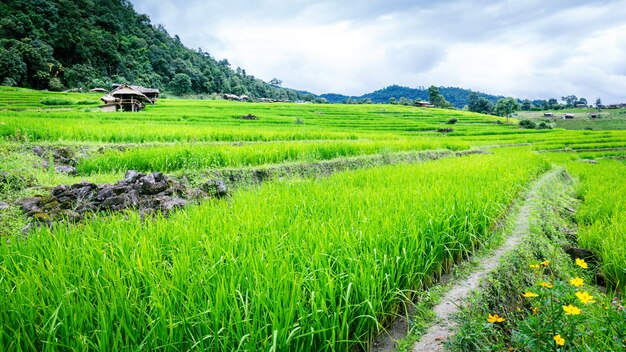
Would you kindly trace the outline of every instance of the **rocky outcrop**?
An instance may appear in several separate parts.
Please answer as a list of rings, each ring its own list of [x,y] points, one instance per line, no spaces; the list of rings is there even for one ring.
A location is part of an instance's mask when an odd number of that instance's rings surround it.
[[[159,212],[166,215],[174,210],[188,205],[190,201],[208,197],[224,197],[228,191],[224,182],[220,180],[211,180],[202,185],[199,189],[191,188],[158,172],[146,174],[131,170],[126,173],[124,179],[112,185],[108,184],[99,185],[87,182],[83,182],[71,185],[61,185],[53,188],[51,194],[44,196],[38,196],[21,199],[15,202],[34,222],[25,228],[26,232],[38,224],[49,224],[55,221],[65,221],[76,222],[82,220],[87,213],[110,212],[117,212],[127,209],[138,209],[142,215]]]
[[[54,148],[52,147],[46,149],[40,146],[33,146],[32,152],[41,158],[42,160],[39,166],[42,168],[46,169],[50,168],[50,161],[52,161],[54,169],[57,173],[76,174],[76,169],[75,167],[77,163],[75,153],[72,149],[65,147]]]

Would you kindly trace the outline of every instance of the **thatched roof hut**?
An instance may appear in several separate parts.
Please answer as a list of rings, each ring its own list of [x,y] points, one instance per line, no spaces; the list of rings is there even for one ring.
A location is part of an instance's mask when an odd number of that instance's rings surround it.
[[[132,88],[128,85],[122,85],[110,93],[110,97],[111,96],[116,99],[116,101],[121,109],[125,111],[130,111],[135,112],[143,109],[146,103],[150,102],[150,99],[144,94]]]

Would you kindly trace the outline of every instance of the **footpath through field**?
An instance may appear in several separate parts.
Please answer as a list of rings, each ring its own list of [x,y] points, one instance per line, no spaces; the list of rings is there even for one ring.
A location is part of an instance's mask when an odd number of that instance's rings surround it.
[[[534,183],[528,192],[521,207],[518,212],[513,230],[503,245],[495,250],[488,260],[481,262],[474,272],[465,280],[456,285],[442,297],[441,302],[433,308],[436,318],[436,322],[414,346],[412,352],[440,351],[444,350],[443,346],[447,338],[454,333],[455,323],[450,317],[459,310],[459,306],[468,296],[471,291],[477,289],[481,280],[496,268],[504,254],[514,249],[521,241],[526,236],[530,234],[529,221],[533,202],[537,196],[538,191],[544,182],[557,171],[554,170],[545,174]]]
[[[553,170],[542,175],[531,187],[527,193],[517,214],[512,232],[507,238],[504,244],[493,251],[488,260],[482,260],[468,278],[456,284],[441,298],[440,303],[433,307],[436,321],[413,347],[412,352],[422,352],[443,351],[445,342],[454,332],[456,324],[451,317],[459,311],[460,304],[469,296],[470,292],[478,288],[481,280],[496,268],[504,254],[512,250],[520,243],[522,239],[530,233],[529,222],[533,201],[537,198],[538,191],[546,180],[559,170]],[[403,320],[397,322],[395,326],[391,327],[385,335],[380,337],[372,351],[385,352],[394,350],[394,340],[405,338],[407,322]]]

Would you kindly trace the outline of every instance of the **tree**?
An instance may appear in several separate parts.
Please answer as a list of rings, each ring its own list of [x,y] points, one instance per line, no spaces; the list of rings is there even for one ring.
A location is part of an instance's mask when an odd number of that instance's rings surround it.
[[[598,97],[595,102],[595,107],[599,110],[601,109],[602,105],[602,101],[600,97]]]
[[[445,99],[436,86],[430,86],[428,89],[430,103],[435,106],[441,108],[450,108],[451,104],[445,100]]]
[[[405,97],[400,97],[399,104],[402,105],[410,105],[412,104],[412,100]]]
[[[191,79],[187,74],[183,73],[177,73],[174,77],[170,83],[170,86],[175,94],[180,95],[190,92],[191,88]]]
[[[578,98],[574,95],[568,95],[570,96],[565,96],[560,99],[565,102],[566,107],[570,108],[575,106],[575,105],[578,100]]]
[[[280,87],[282,84],[283,83],[282,80],[275,78],[274,78],[268,82],[270,83],[268,84],[278,87]]]
[[[475,107],[475,112],[483,114],[491,114],[493,111],[493,105],[490,101],[483,97],[479,97],[476,102]]]
[[[587,100],[586,99],[586,98],[581,97],[581,99],[580,97],[576,103],[577,107],[579,105],[584,105],[586,107],[588,104]]]
[[[25,63],[22,60],[21,55],[13,50],[7,50],[1,47],[0,48],[0,80],[10,79],[14,82],[19,83],[26,77],[27,68]]]
[[[533,107],[533,105],[531,101],[527,99],[526,99],[522,102],[521,106],[521,110],[524,111],[530,111]]]
[[[389,104],[395,105],[396,103],[397,105],[397,101],[395,97],[390,97],[389,100]]]
[[[502,98],[497,101],[494,107],[494,110],[498,116],[503,116],[507,118],[507,124],[509,118],[511,114],[518,110],[519,110],[520,106],[519,102],[514,98],[509,97],[505,98]]]

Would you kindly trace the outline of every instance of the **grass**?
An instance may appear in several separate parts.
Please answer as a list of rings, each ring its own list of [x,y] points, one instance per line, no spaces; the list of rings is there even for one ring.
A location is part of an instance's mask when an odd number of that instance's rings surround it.
[[[135,215],[98,219],[80,226],[61,226],[0,249],[3,330],[0,336],[0,344],[5,349],[17,343],[24,348],[160,349],[169,346],[179,349],[199,348],[221,350],[246,349],[347,350],[355,346],[367,346],[370,335],[391,318],[403,298],[476,247],[490,234],[490,228],[527,181],[548,166],[542,159],[528,152],[511,151],[502,153],[441,160],[413,166],[393,166],[342,173],[320,181],[310,180],[279,182],[236,192],[228,202],[208,202],[177,213],[170,219],[158,218],[144,223]]]
[[[614,109],[597,111],[597,109],[586,108],[584,109],[572,109],[553,111],[545,111],[554,113],[554,118],[547,118],[543,117],[544,111],[537,112],[526,111],[518,113],[520,120],[527,119],[537,122],[541,122],[554,123],[556,127],[571,130],[622,130],[626,129],[626,109]],[[561,118],[564,113],[574,113],[576,118],[566,120]],[[590,114],[599,114],[599,118],[591,118]]]
[[[598,165],[578,162],[571,162],[567,168],[578,178],[580,183],[576,194],[584,201],[577,213],[577,218],[579,226],[579,242],[582,246],[593,250],[601,259],[601,269],[610,284],[623,291],[626,286],[626,231],[626,205],[624,175],[626,175],[626,164],[613,160],[601,160]]]
[[[623,350],[626,346],[626,332],[624,322],[626,318],[626,310],[620,306],[620,300],[612,295],[603,293],[593,285],[593,266],[584,269],[576,265],[576,261],[563,252],[562,246],[571,242],[560,230],[564,227],[571,227],[571,217],[565,209],[571,206],[574,185],[566,173],[561,175],[542,186],[541,196],[534,206],[534,216],[530,219],[532,235],[502,261],[498,269],[486,281],[485,285],[464,306],[458,320],[460,324],[458,333],[451,339],[448,348],[453,351],[490,351],[513,350],[549,351],[554,350]],[[596,302],[584,302],[578,295],[585,293],[591,295]],[[580,308],[580,313],[568,315],[564,307]],[[583,285],[576,287],[569,281],[575,278],[582,278]],[[503,321],[488,321],[489,316],[495,314],[502,317]]]
[[[624,246],[610,246],[624,241],[622,187],[626,131],[526,130],[502,123],[503,119],[459,111],[385,105],[258,104],[208,100],[163,99],[139,113],[102,113],[93,109],[101,95],[89,93],[55,93],[0,86],[0,177],[0,200],[7,201],[49,192],[49,187],[80,182],[112,183],[122,178],[125,170],[162,171],[202,179],[230,168],[297,167],[322,160],[349,161],[352,156],[382,160],[367,168],[314,179],[292,171],[261,185],[240,187],[225,201],[210,200],[179,211],[168,218],[143,219],[136,213],[102,214],[85,223],[43,229],[24,238],[20,229],[27,221],[15,207],[0,212],[2,242],[0,249],[0,350],[92,349],[97,350],[209,349],[214,350],[347,350],[367,348],[374,335],[391,322],[406,299],[424,296],[424,290],[455,263],[483,245],[489,245],[495,223],[528,182],[552,163],[563,165],[580,181],[578,193],[584,200],[578,213],[580,243],[593,249],[602,260],[600,266],[615,288],[623,285]],[[31,151],[37,144],[46,148],[69,147],[79,155],[77,177],[37,167],[43,161]],[[489,153],[408,165],[381,166],[398,154],[437,150],[463,150],[482,147]],[[436,133],[451,119],[458,119],[451,133]],[[580,158],[601,160],[599,164],[582,163]],[[258,121],[241,120],[247,114],[258,116]],[[64,101],[69,105],[45,105],[52,101]]]

